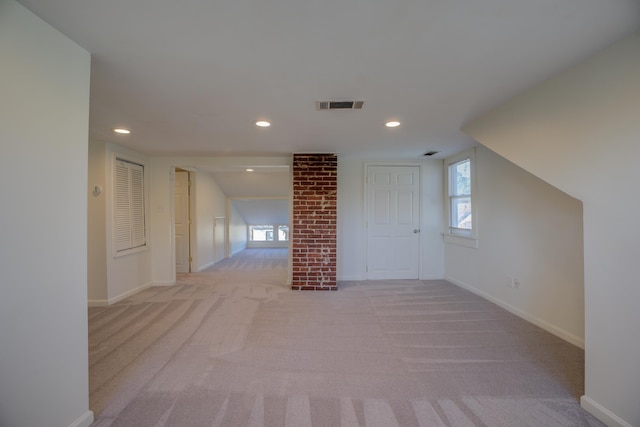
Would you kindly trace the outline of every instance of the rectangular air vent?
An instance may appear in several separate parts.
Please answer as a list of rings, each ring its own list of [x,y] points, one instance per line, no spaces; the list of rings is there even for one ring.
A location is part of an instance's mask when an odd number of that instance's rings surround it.
[[[316,110],[339,110],[348,109],[352,110],[357,109],[362,109],[364,105],[364,101],[360,100],[355,101],[316,101]]]

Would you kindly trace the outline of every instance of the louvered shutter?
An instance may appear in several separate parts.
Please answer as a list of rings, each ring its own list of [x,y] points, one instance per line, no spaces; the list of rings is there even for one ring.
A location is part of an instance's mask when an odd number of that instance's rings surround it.
[[[137,247],[145,245],[145,232],[144,197],[144,184],[143,180],[144,172],[142,166],[132,164],[130,170],[130,179],[131,177],[130,192],[131,196],[130,201],[131,239],[132,247]]]
[[[146,244],[145,233],[144,190],[144,170],[143,166],[119,159],[117,158],[115,168],[115,195],[114,224],[115,232],[114,234],[116,251],[119,252],[141,246]]]

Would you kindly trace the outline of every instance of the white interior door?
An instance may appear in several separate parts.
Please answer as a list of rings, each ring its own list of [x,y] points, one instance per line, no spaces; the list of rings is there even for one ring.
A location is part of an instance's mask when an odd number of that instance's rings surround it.
[[[175,221],[175,233],[176,273],[186,273],[190,272],[190,242],[189,238],[190,234],[189,225],[189,172],[185,171],[175,171],[175,178],[174,199]]]
[[[367,166],[367,279],[419,279],[420,245],[420,170],[419,166]]]

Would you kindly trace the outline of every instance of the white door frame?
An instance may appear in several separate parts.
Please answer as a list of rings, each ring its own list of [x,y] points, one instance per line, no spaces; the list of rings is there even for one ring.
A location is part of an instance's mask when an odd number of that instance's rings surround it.
[[[195,167],[189,166],[171,165],[169,168],[169,194],[170,238],[170,249],[171,257],[168,261],[171,268],[171,274],[173,278],[173,285],[176,281],[176,268],[175,237],[175,172],[176,168],[185,170],[190,173],[191,187],[189,202],[190,216],[192,221],[189,232],[190,247],[189,248],[192,258],[192,267],[197,264],[197,245],[195,232],[197,225],[193,213],[195,212],[196,204],[195,190],[196,182],[195,176],[197,171]]]
[[[186,256],[187,272],[193,272],[193,250],[192,246],[193,236],[193,229],[195,228],[192,224],[192,200],[191,187],[193,175],[190,171],[180,168],[180,171],[175,170],[173,176],[174,179],[173,184],[174,195],[175,194],[175,190],[177,179],[176,180],[177,173],[186,173],[186,180],[187,178],[186,187],[187,196],[186,205],[187,212],[186,225],[186,231],[185,235],[187,239],[186,246],[187,253]],[[176,217],[175,213],[176,205],[176,200],[174,196],[173,203],[173,207],[172,211],[173,215],[174,231],[174,239],[175,237],[175,223]],[[177,260],[177,253],[174,252],[174,264]],[[177,272],[177,265],[176,270]]]
[[[419,229],[423,228],[424,201],[422,195],[423,191],[424,163],[412,161],[373,161],[364,163],[363,179],[364,185],[364,218],[365,222],[364,243],[364,247],[366,252],[365,257],[365,277],[368,277],[369,260],[368,253],[369,227],[368,229],[369,211],[369,193],[368,172],[370,166],[388,166],[415,167],[419,168],[419,188],[418,193],[419,199],[418,203],[419,207]],[[425,233],[419,233],[418,258],[418,274],[419,280],[423,280],[423,268],[422,255],[424,252],[424,239]]]

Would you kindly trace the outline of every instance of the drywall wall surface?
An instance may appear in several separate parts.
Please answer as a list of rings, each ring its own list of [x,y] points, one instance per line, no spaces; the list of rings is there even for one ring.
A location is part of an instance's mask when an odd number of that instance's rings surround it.
[[[100,141],[90,141],[88,151],[88,182],[87,189],[88,205],[87,209],[88,233],[87,266],[88,299],[90,304],[101,305],[107,304],[108,300],[106,224],[106,200],[105,191],[106,173],[105,169],[106,161],[106,152],[105,143]]]
[[[194,220],[194,224],[196,228],[196,256],[193,260],[197,263],[193,266],[194,271],[199,271],[212,265],[216,262],[215,258],[214,237],[215,217],[225,217],[226,213],[226,197],[219,187],[214,178],[208,172],[196,172],[192,174],[192,181],[195,181],[195,198],[194,202],[196,209]]]
[[[151,250],[149,226],[149,212],[150,184],[149,161],[147,157],[130,149],[111,143],[106,143],[105,169],[107,178],[105,183],[106,217],[107,278],[108,286],[108,303],[116,302],[152,285],[151,274]],[[115,163],[116,158],[144,165],[145,208],[145,224],[147,245],[141,250],[123,254],[115,252],[113,239],[114,233],[114,185]]]
[[[486,148],[479,145],[476,149],[476,188],[478,248],[471,248],[450,243],[446,244],[445,261],[447,279],[484,296],[526,319],[579,346],[584,347],[583,217],[581,203]]]
[[[88,133],[90,54],[13,0],[0,0],[0,140],[3,146],[0,161],[0,192],[2,199],[0,234],[0,267],[3,293],[0,304],[0,426],[87,426],[94,420],[88,404],[87,260],[87,219]]]
[[[464,130],[478,141],[534,174],[583,202],[584,218],[586,391],[582,404],[610,425],[640,425],[640,370],[636,368],[640,355],[640,339],[638,333],[640,314],[636,304],[640,299],[640,265],[637,259],[637,245],[640,235],[634,218],[640,210],[640,200],[633,195],[638,193],[637,163],[640,159],[640,119],[640,33],[635,33],[583,62],[517,97],[466,126]]]
[[[229,250],[229,257],[241,251],[247,247],[247,225],[240,214],[233,205],[234,204],[228,203],[228,228],[229,244],[228,242]]]

